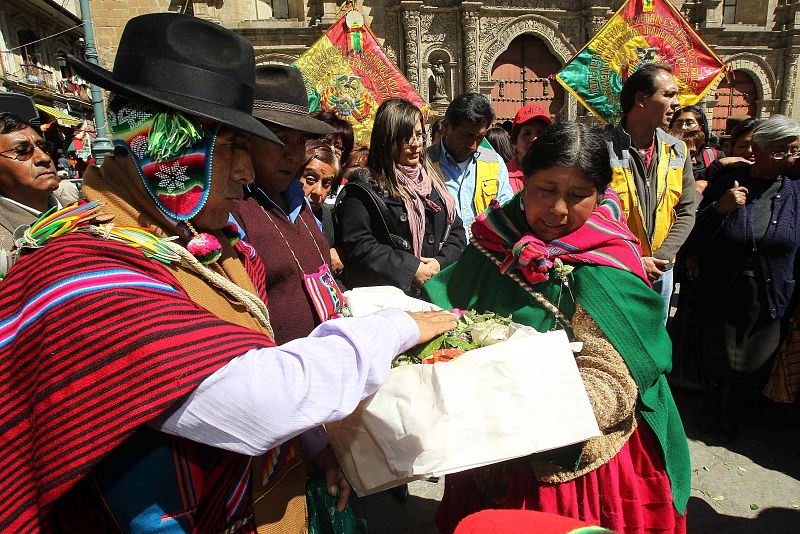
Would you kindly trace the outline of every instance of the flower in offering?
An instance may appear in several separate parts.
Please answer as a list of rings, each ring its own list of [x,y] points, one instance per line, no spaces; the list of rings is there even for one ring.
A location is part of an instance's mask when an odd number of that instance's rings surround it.
[[[471,350],[490,345],[506,340],[509,336],[510,317],[503,317],[491,312],[481,314],[473,310],[452,310],[458,317],[455,329],[436,338],[425,344],[395,358],[391,366],[396,367],[402,365],[440,363],[450,361]]]

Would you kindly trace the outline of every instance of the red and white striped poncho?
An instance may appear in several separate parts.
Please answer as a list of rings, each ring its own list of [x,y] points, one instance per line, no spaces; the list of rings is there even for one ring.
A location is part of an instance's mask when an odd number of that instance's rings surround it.
[[[157,416],[229,361],[253,348],[273,346],[265,335],[225,322],[192,301],[169,270],[126,245],[77,233],[55,239],[45,247],[22,257],[0,286],[0,532],[32,532],[52,529],[50,513],[54,502],[139,427]],[[265,302],[263,264],[237,245],[250,276]],[[215,531],[224,502],[199,519],[196,528],[204,532],[203,523]]]

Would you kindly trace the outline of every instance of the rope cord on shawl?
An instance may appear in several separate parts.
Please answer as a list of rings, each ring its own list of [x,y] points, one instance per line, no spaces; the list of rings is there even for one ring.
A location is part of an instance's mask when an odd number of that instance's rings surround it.
[[[555,315],[556,319],[562,323],[565,327],[572,328],[571,321],[553,304],[542,294],[532,289],[528,283],[523,280],[515,273],[507,272],[506,274],[546,309]],[[502,265],[501,261],[496,258],[493,253],[478,243],[474,237],[470,237],[471,244],[493,262],[498,268]]]
[[[270,336],[274,341],[274,332],[271,326],[268,308],[258,296],[240,287],[221,275],[213,271],[204,265],[186,249],[178,243],[170,241],[164,243],[174,252],[179,255],[184,264],[210,284],[224,291],[236,301],[242,304],[246,309],[268,332]]]

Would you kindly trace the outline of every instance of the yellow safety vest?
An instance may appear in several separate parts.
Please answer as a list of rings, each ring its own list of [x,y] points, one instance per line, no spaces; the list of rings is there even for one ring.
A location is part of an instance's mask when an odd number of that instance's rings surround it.
[[[662,244],[676,219],[675,209],[682,195],[683,173],[686,151],[685,143],[672,144],[662,139],[659,143],[656,190],[658,197],[654,230],[652,241],[649,240],[642,210],[637,194],[635,182],[630,167],[623,166],[612,160],[612,179],[611,186],[618,195],[630,230],[640,239],[643,256],[651,256]]]
[[[498,176],[500,167],[499,160],[499,156],[495,153],[482,147],[480,154],[477,160],[476,173],[476,180],[473,200],[477,216],[487,209],[491,202],[497,195],[499,189]],[[436,170],[444,177],[439,161],[437,159],[434,163]],[[494,154],[494,158],[490,157]]]
[[[477,162],[475,191],[474,196],[474,203],[476,211],[476,216],[480,214],[487,209],[491,202],[497,195],[499,187],[498,181],[499,163],[491,161],[485,161],[479,158]]]

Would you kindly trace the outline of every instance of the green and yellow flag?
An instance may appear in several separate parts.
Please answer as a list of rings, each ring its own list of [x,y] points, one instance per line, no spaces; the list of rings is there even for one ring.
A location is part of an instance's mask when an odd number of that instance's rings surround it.
[[[332,111],[352,124],[356,142],[368,145],[376,111],[384,100],[394,97],[403,97],[417,105],[427,117],[428,107],[425,102],[388,58],[364,20],[362,14],[349,3],[343,7],[341,16],[321,38],[295,62],[294,66],[302,72],[306,84],[311,112],[320,109]]]
[[[657,62],[671,65],[680,87],[678,98],[682,106],[696,104],[726,71],[724,63],[706,44],[668,0],[627,0],[614,15],[556,76],[558,82],[596,116],[605,122],[618,123],[621,117],[619,97],[624,81],[643,64]]]

